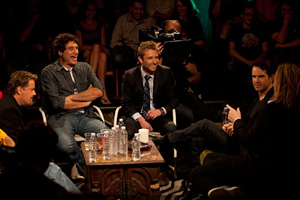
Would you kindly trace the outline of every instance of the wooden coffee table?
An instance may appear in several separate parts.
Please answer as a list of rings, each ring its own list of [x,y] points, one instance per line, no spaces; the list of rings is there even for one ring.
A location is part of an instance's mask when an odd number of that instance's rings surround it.
[[[151,149],[143,150],[141,160],[137,161],[133,161],[131,157],[131,150],[128,151],[128,155],[112,157],[111,160],[103,160],[102,152],[98,150],[96,162],[92,163],[89,162],[89,152],[85,150],[84,142],[81,142],[81,148],[84,156],[86,167],[85,169],[87,182],[88,191],[100,193],[107,199],[152,199],[160,199],[159,175],[160,171],[160,166],[165,162],[160,153],[156,159],[151,156]],[[156,148],[151,139],[148,143],[154,148]]]

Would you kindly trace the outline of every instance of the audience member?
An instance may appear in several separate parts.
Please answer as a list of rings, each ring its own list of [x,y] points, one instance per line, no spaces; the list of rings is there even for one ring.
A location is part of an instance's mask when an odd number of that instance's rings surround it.
[[[59,199],[60,195],[68,193],[73,196],[79,195],[80,192],[76,186],[69,180],[65,174],[61,172],[55,177],[47,176],[46,173],[50,167],[54,169],[55,164],[50,162],[56,149],[57,137],[56,133],[51,128],[44,126],[43,121],[32,121],[27,124],[22,131],[18,140],[16,148],[16,164],[0,175],[0,182],[1,188],[5,191],[2,195],[3,198],[10,198],[15,199],[20,198],[20,194],[24,197],[32,199]],[[68,182],[69,186],[73,186],[73,188],[66,188],[61,182],[57,182],[56,178],[66,181],[63,184]]]
[[[211,0],[209,10],[209,16],[212,22],[212,36],[213,40],[212,45],[212,55],[210,58],[212,65],[212,76],[216,78],[216,80],[210,88],[214,90],[220,90],[220,92],[223,92],[223,88],[220,88],[220,84],[224,83],[227,77],[224,74],[227,65],[230,61],[229,50],[229,35],[233,25],[241,23],[241,13],[245,0]]]
[[[279,8],[280,8],[280,17],[274,25],[274,30],[271,36],[274,44],[273,48],[275,56],[277,56],[278,61],[276,62],[281,63],[286,62],[290,62],[294,63],[298,65],[300,64],[299,54],[300,50],[300,26],[299,24],[300,20],[296,18],[295,11],[295,6],[289,1],[283,1]]]
[[[175,3],[175,9],[174,16],[171,18],[179,20],[180,23],[182,27],[182,34],[186,34],[188,38],[189,38],[197,45],[204,48],[205,44],[205,38],[200,20],[193,14],[193,7],[190,1],[191,0],[176,0]]]
[[[175,2],[175,0],[167,0],[163,1],[159,0],[147,0],[147,12],[150,17],[154,17],[156,19],[156,23],[159,27],[165,20],[169,20],[170,18],[173,14],[175,7],[174,8]]]
[[[16,142],[18,138],[23,127],[22,112],[22,107],[31,106],[33,105],[34,97],[36,95],[35,88],[35,82],[37,79],[37,75],[31,73],[26,71],[17,71],[12,73],[8,82],[7,87],[7,93],[9,94],[4,95],[2,99],[0,99],[0,128],[10,137]]]
[[[146,3],[145,0],[132,0],[130,3],[130,12],[127,13],[119,17],[115,25],[114,32],[113,30],[110,46],[113,52],[113,65],[116,69],[125,70],[131,68],[135,66],[137,62],[136,52],[140,43],[139,36],[139,30],[145,29],[156,24],[155,19],[146,15],[145,11],[146,7],[145,8]]]
[[[85,10],[84,8],[85,14],[84,12],[85,17],[79,23],[76,27],[75,31],[76,35],[79,40],[79,49],[82,53],[85,61],[89,63],[92,67],[94,72],[96,73],[99,80],[105,85],[105,77],[107,69],[107,55],[109,52],[106,46],[106,29],[105,24],[101,24],[97,19],[97,8],[95,2],[89,1],[86,5]],[[102,99],[101,97],[101,102],[104,104],[111,104],[107,96],[106,89],[103,90],[104,94]]]
[[[298,182],[292,181],[299,178],[299,166],[296,158],[299,153],[298,146],[299,137],[297,124],[300,119],[299,95],[300,81],[300,68],[293,64],[286,63],[279,66],[274,77],[274,94],[270,99],[264,109],[259,112],[256,120],[252,127],[248,128],[241,126],[240,112],[230,107],[229,118],[233,123],[234,129],[234,135],[240,138],[241,146],[241,153],[235,156],[229,156],[217,159],[206,163],[193,169],[190,175],[192,183],[192,188],[206,196],[207,192],[210,197],[217,196],[223,194],[218,198],[227,199],[232,199],[231,194],[240,189],[247,199],[275,199],[273,198],[287,199],[294,198],[297,194]],[[222,185],[233,186],[239,187],[217,187]]]
[[[121,101],[122,108],[126,117],[125,122],[126,128],[128,132],[129,139],[133,137],[134,133],[137,133],[139,128],[145,128],[150,130],[148,131],[157,131],[164,135],[175,130],[176,127],[171,118],[172,113],[172,109],[176,107],[179,103],[177,98],[175,95],[175,79],[171,70],[167,66],[158,65],[159,61],[159,52],[156,46],[156,43],[152,41],[141,42],[137,53],[140,65],[126,71],[125,74],[122,86]],[[164,181],[160,180],[160,184],[163,185],[168,184],[168,179]],[[160,149],[161,150],[165,149],[162,145]],[[167,169],[163,169],[164,173]],[[165,173],[163,178],[166,178]]]
[[[81,193],[79,189],[75,185],[62,171],[55,163],[51,162],[55,157],[56,147],[58,141],[58,137],[56,133],[49,127],[44,125],[43,121],[30,121],[24,128],[21,133],[16,146],[16,151],[18,159],[19,165],[21,168],[26,169],[26,168],[31,169],[39,173],[43,173],[46,177],[55,182],[63,187],[69,192],[77,193]]]
[[[45,46],[47,39],[48,30],[45,21],[43,2],[40,0],[27,0],[25,1],[18,1],[17,4],[11,4],[9,7],[9,12],[7,13],[9,22],[5,28],[6,32],[6,38],[8,45],[6,45],[6,60],[8,67],[13,68],[12,71],[21,70],[25,70],[37,73],[41,70],[42,65],[48,62],[48,52],[45,48]]]
[[[84,159],[80,148],[74,138],[75,133],[83,136],[85,132],[98,132],[104,128],[108,128],[100,119],[93,114],[93,107],[92,101],[102,97],[104,86],[97,78],[90,65],[84,62],[77,62],[79,52],[78,49],[78,39],[73,34],[63,33],[57,36],[53,43],[53,49],[58,57],[57,61],[45,67],[41,72],[42,104],[48,115],[48,123],[58,135],[58,148],[68,156],[71,162],[76,162],[79,172],[84,173]]]
[[[280,1],[281,0],[256,0],[255,3],[256,3],[256,7],[258,12],[258,18],[259,22],[265,24],[263,25],[268,25],[270,21],[271,22],[277,19],[277,11]]]
[[[235,135],[228,131],[228,127],[231,127],[231,132],[233,123],[220,127],[210,120],[205,119],[199,121],[184,129],[178,130],[163,137],[158,142],[166,145],[170,144],[178,150],[178,153],[185,152],[186,158],[186,162],[189,168],[199,165],[200,161],[200,153],[206,148],[207,148],[216,152],[235,154],[239,152],[239,142]],[[258,96],[253,101],[252,105],[245,115],[240,116],[242,124],[247,128],[251,128],[256,121],[258,114],[264,107],[273,93],[272,84],[274,72],[271,65],[266,62],[254,64],[252,68],[252,80],[253,86],[257,92]],[[204,138],[204,143],[197,143],[197,141],[202,141]],[[237,132],[235,128],[233,132]]]
[[[264,29],[256,26],[256,18],[257,13],[254,5],[249,3],[242,9],[241,16],[242,21],[240,25],[235,26],[231,31],[229,45],[229,51],[230,55],[233,59],[233,63],[230,65],[228,65],[228,69],[231,82],[228,84],[236,87],[225,87],[231,90],[233,96],[228,98],[232,101],[233,105],[248,106],[249,102],[248,101],[253,97],[248,95],[250,90],[251,90],[249,74],[250,74],[251,66],[256,62],[262,61],[268,57],[269,48],[268,41],[264,33]]]

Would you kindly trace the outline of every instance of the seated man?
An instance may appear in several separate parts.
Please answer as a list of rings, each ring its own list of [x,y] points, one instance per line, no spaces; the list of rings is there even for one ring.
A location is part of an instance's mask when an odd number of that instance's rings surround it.
[[[93,114],[93,107],[92,102],[97,99],[102,97],[104,86],[98,79],[89,64],[84,62],[77,62],[79,52],[78,49],[78,40],[73,34],[63,33],[57,36],[53,43],[53,47],[58,57],[57,61],[45,67],[41,72],[42,102],[43,106],[46,110],[48,115],[48,123],[58,135],[58,148],[68,156],[71,162],[76,162],[79,172],[84,173],[84,159],[80,148],[74,138],[75,133],[84,136],[84,132],[93,132],[97,133],[104,128],[108,128],[98,117]]]
[[[223,125],[223,129],[210,120],[205,119],[199,121],[192,125],[184,129],[175,131],[165,136],[156,143],[166,144],[164,145],[170,144],[176,148],[179,152],[181,151],[188,152],[189,159],[187,159],[190,169],[200,164],[199,160],[201,152],[206,148],[217,152],[235,154],[239,152],[239,141],[234,134],[240,126],[235,125],[235,129],[233,131],[233,122]],[[272,83],[274,74],[272,66],[267,62],[253,64],[252,71],[252,81],[254,89],[258,92],[258,97],[254,99],[252,104],[246,115],[241,117],[243,120],[239,120],[238,124],[249,129],[252,127],[260,110],[262,110],[266,105],[273,92]],[[194,141],[199,141],[199,137],[202,143],[200,144]]]
[[[36,94],[35,89],[35,82],[37,79],[37,75],[26,71],[14,71],[11,75],[7,85],[7,93],[9,94],[4,95],[0,102],[0,128],[13,140],[17,143],[21,130],[22,132],[23,126],[22,111],[21,107],[32,106],[33,104],[33,99]]]
[[[159,61],[159,50],[158,50],[155,42],[151,41],[142,42],[138,49],[137,55],[141,64],[125,72],[125,74],[122,86],[122,94],[121,99],[122,109],[126,115],[125,124],[128,134],[129,139],[133,137],[134,133],[137,133],[139,128],[146,128],[150,131],[155,131],[159,132],[163,135],[175,131],[176,127],[171,118],[172,109],[176,107],[179,102],[175,94],[175,80],[172,71],[167,66],[158,65]],[[165,147],[161,146],[161,150]]]
[[[22,133],[24,128],[23,125],[23,117],[21,109],[22,107],[29,106],[33,105],[33,98],[35,95],[35,82],[37,79],[37,75],[31,73],[26,71],[16,71],[11,74],[8,84],[7,88],[8,94],[3,97],[0,101],[0,148],[2,143],[2,136],[3,138],[3,144],[6,148],[1,149],[0,168],[0,172],[1,170],[5,171],[15,167],[16,161],[14,156],[15,150],[15,144],[19,145],[18,144]],[[78,189],[61,170],[57,165],[48,161],[44,166],[45,176],[56,182],[65,188],[69,191],[78,193],[80,192]],[[35,142],[30,138],[26,138],[31,142],[25,142],[29,149],[32,145],[35,149],[39,149],[35,145],[41,141]],[[22,156],[22,159],[26,159],[26,156]],[[27,156],[33,156],[31,153]],[[44,142],[40,144],[47,144]],[[22,150],[21,153],[25,153]],[[56,142],[54,146],[55,148]]]
[[[120,70],[125,70],[134,67],[137,61],[136,52],[140,43],[139,36],[139,30],[147,28],[155,24],[155,19],[146,15],[145,12],[146,0],[131,0],[130,3],[130,12],[127,13],[119,17],[116,23],[112,34],[110,46],[112,49],[114,54],[113,61],[113,66]]]

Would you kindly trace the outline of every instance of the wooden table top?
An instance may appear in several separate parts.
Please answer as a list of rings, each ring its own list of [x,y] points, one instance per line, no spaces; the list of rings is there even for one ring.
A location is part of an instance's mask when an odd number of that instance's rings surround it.
[[[157,158],[152,157],[151,154],[151,148],[156,148],[152,140],[149,140],[148,144],[152,147],[146,150],[141,150],[141,159],[137,161],[133,161],[131,156],[132,152],[133,151],[129,150],[127,155],[122,155],[118,154],[117,156],[112,156],[110,160],[104,160],[102,155],[102,151],[98,151],[97,154],[97,158],[96,162],[89,163],[89,159],[89,153],[90,152],[86,151],[84,142],[81,143],[81,147],[84,157],[86,165],[93,166],[98,166],[119,165],[127,165],[148,164],[160,164],[165,162],[163,158],[159,152]]]

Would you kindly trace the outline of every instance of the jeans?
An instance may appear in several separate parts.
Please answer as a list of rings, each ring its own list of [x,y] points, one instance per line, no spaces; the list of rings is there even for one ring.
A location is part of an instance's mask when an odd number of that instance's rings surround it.
[[[81,192],[77,187],[68,177],[61,169],[59,166],[52,162],[50,162],[48,167],[44,174],[47,177],[51,180],[52,180],[63,187],[69,192],[76,193],[81,193]]]
[[[83,155],[80,148],[77,143],[74,137],[75,134],[79,134],[80,136],[84,137],[84,133],[89,132],[99,133],[101,129],[106,129],[108,128],[103,122],[96,118],[92,118],[88,117],[83,113],[77,112],[72,112],[74,113],[69,113],[56,120],[53,119],[49,120],[49,125],[53,127],[53,130],[57,133],[58,137],[58,149],[67,154],[71,162],[76,162],[79,171],[82,172],[84,171],[84,160]],[[60,123],[62,125],[56,125]]]

